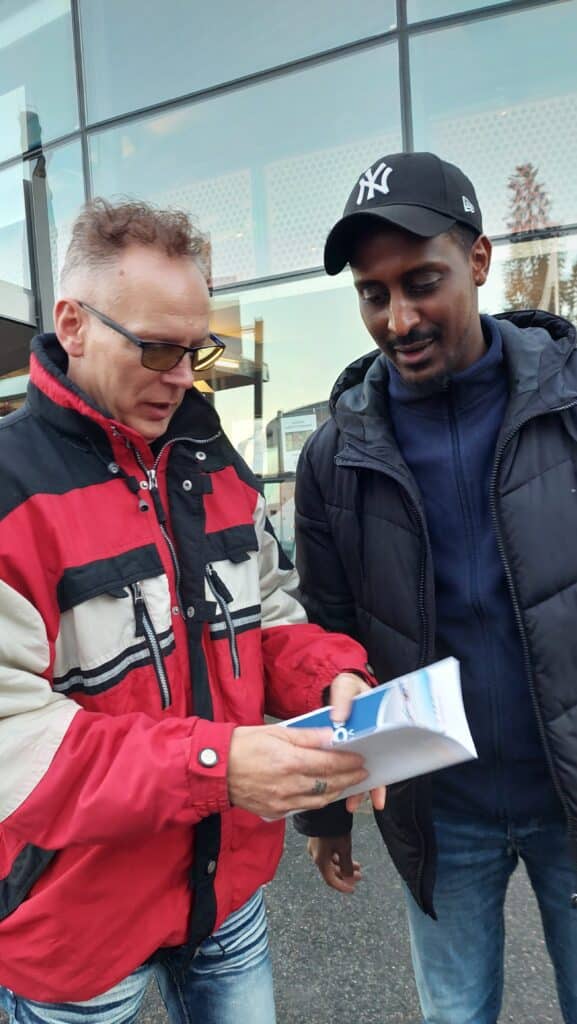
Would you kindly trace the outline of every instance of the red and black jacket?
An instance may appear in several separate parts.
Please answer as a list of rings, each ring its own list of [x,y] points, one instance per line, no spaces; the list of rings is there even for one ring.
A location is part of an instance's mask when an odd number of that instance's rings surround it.
[[[364,671],[366,654],[355,641],[309,624],[295,593],[297,577],[270,529],[259,484],[225,437],[214,409],[196,390],[189,391],[164,437],[150,447],[139,434],[106,416],[66,376],[66,356],[53,335],[34,339],[29,395],[23,408],[0,423],[0,983],[25,997],[46,1001],[83,1000],[105,991],[163,948],[187,944],[192,950],[274,873],[282,850],[283,826],[230,806],[227,790],[227,754],[234,725],[262,724],[264,712],[284,719],[320,705],[324,688],[343,667]]]

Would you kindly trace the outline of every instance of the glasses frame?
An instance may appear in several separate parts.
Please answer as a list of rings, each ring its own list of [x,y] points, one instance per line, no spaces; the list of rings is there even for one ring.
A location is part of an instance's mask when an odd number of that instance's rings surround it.
[[[212,347],[206,344],[188,347],[173,342],[149,341],[142,339],[103,313],[83,301],[76,300],[80,307],[96,317],[103,325],[117,332],[141,350],[141,362],[142,366],[154,372],[166,373],[176,368],[187,354],[191,357],[192,369],[202,372],[212,367],[225,350],[226,344],[216,335],[210,332],[208,336],[213,343]],[[173,365],[168,368],[161,368],[149,366],[145,363],[146,351],[151,346],[158,347],[160,346],[181,351]],[[214,347],[214,358],[206,357],[210,360],[200,367],[195,365],[194,355],[198,352],[203,351]]]

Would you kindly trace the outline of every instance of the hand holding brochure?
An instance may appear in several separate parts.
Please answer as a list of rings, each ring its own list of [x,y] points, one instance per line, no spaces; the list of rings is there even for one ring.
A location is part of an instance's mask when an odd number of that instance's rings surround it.
[[[360,785],[346,790],[339,799],[383,785],[407,779],[478,757],[466,718],[461,695],[459,664],[455,658],[448,658],[382,685],[355,698],[351,714],[346,723],[336,726],[330,720],[327,707],[287,721],[281,724],[293,728],[333,726],[333,744],[362,754],[370,777]]]

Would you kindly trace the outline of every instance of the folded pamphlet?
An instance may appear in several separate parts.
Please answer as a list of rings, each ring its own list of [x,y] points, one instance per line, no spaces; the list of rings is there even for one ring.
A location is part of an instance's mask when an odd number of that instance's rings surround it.
[[[335,724],[330,720],[328,707],[282,722],[288,728],[333,727],[332,745],[346,750],[358,752],[363,756],[369,776],[364,782],[343,792],[339,799],[385,784],[390,784],[475,758],[477,754],[463,707],[458,660],[449,658],[393,680],[355,698],[350,716],[346,722]]]

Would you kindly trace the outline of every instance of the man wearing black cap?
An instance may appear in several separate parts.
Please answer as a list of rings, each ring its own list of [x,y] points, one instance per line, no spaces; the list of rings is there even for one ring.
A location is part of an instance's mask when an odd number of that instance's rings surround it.
[[[364,644],[381,683],[450,654],[460,659],[465,704],[479,759],[390,789],[386,807],[375,818],[391,855],[405,882],[414,967],[425,1024],[495,1024],[500,1011],[503,971],[503,907],[508,881],[520,857],[525,864],[538,900],[565,1022],[577,1023],[577,622],[577,359],[575,327],[563,319],[538,310],[480,317],[476,292],[488,276],[491,254],[473,185],[458,168],[426,152],[382,157],[360,176],[325,246],[325,268],[334,275],[350,264],[362,319],[378,348],[346,367],[332,390],[330,419],[311,437],[301,456],[297,480],[297,561],[309,617],[334,630],[349,632]],[[298,816],[297,827],[309,836],[309,850],[328,884],[343,892],[352,892],[361,870],[351,855],[351,817],[339,803],[318,814]]]

